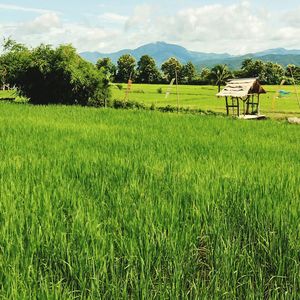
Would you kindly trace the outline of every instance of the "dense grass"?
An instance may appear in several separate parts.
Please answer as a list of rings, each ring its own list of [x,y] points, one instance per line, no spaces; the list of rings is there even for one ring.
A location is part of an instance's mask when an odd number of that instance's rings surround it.
[[[35,107],[28,105],[0,104],[0,207],[0,299],[70,299],[74,298],[113,299],[177,299],[296,299],[299,295],[300,281],[299,204],[300,164],[299,157],[300,137],[299,127],[273,121],[247,122],[223,118],[149,112],[125,111],[71,107]]]
[[[300,116],[300,108],[298,104],[294,85],[281,87],[277,86],[264,86],[268,93],[261,96],[262,101],[261,105],[262,113],[264,113],[271,117],[280,118],[296,115]],[[215,96],[217,92],[217,87],[213,86],[184,86],[179,86],[180,101],[179,99],[180,106],[194,108],[199,108],[205,110],[210,110],[218,112],[225,112],[225,102],[223,98],[218,98]],[[176,89],[173,86],[171,95],[166,100],[165,95],[168,89],[168,85],[150,85],[134,84],[129,98],[131,100],[142,102],[149,105],[154,104],[158,106],[173,105],[177,105]],[[123,89],[119,90],[116,86],[112,89],[114,98],[119,99],[124,99],[126,89],[126,85],[123,85]],[[274,106],[273,103],[274,96],[280,88],[288,91],[292,93],[287,97],[281,98],[275,98]],[[162,89],[162,94],[158,93],[158,89]],[[297,87],[299,94],[300,96],[300,88]]]

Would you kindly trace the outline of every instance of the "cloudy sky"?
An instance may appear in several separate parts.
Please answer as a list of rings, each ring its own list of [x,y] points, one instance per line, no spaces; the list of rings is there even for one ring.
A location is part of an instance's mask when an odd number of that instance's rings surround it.
[[[300,49],[300,0],[251,0],[246,1],[230,0],[157,0],[148,1],[126,0],[72,0],[26,0],[0,1],[0,36],[5,37],[10,36],[18,41],[34,46],[42,42],[55,45],[65,43],[71,43],[81,51],[90,51],[111,52],[126,48],[134,48],[149,42],[162,41],[178,44],[196,51],[240,54],[273,48],[282,47],[289,49]]]

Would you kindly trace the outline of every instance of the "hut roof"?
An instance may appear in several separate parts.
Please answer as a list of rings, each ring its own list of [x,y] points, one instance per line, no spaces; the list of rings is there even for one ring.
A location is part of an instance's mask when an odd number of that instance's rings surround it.
[[[223,90],[219,93],[218,92],[217,96],[226,97],[226,96],[233,97],[246,97],[251,94],[259,94],[266,93],[266,92],[262,87],[257,79],[258,78],[250,78],[248,79],[233,79],[229,80],[227,84]]]

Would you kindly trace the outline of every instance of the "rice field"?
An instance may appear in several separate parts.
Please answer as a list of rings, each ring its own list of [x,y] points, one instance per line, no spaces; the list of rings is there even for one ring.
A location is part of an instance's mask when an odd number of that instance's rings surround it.
[[[300,116],[300,107],[297,100],[296,91],[294,86],[285,86],[281,87],[277,86],[264,86],[268,94],[261,95],[261,112],[272,118],[281,119],[291,116]],[[211,110],[217,112],[225,112],[225,99],[216,97],[217,90],[217,86],[193,86],[179,85],[179,105],[183,107],[198,108],[205,110]],[[166,93],[169,89],[169,85],[157,85],[133,84],[128,98],[131,100],[141,102],[147,105],[165,106],[168,105],[177,106],[177,101],[176,88],[174,87],[170,90],[171,92],[170,96],[166,99]],[[127,85],[122,85],[124,89],[120,90],[115,84],[112,89],[114,99],[124,99]],[[287,97],[279,98],[273,96],[281,89],[291,93]],[[300,98],[300,87],[296,86],[297,90]]]
[[[0,103],[0,299],[298,299],[300,291],[300,245],[299,232],[300,136],[299,127],[276,121],[248,122],[219,117],[173,114],[145,111],[129,111],[58,106],[38,107],[22,104]]]

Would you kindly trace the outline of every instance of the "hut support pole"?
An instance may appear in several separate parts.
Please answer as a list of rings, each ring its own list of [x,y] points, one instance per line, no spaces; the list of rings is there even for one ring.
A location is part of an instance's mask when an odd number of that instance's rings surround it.
[[[226,105],[227,117],[229,115],[229,111],[228,102],[228,98],[226,95],[225,99],[226,101]]]

